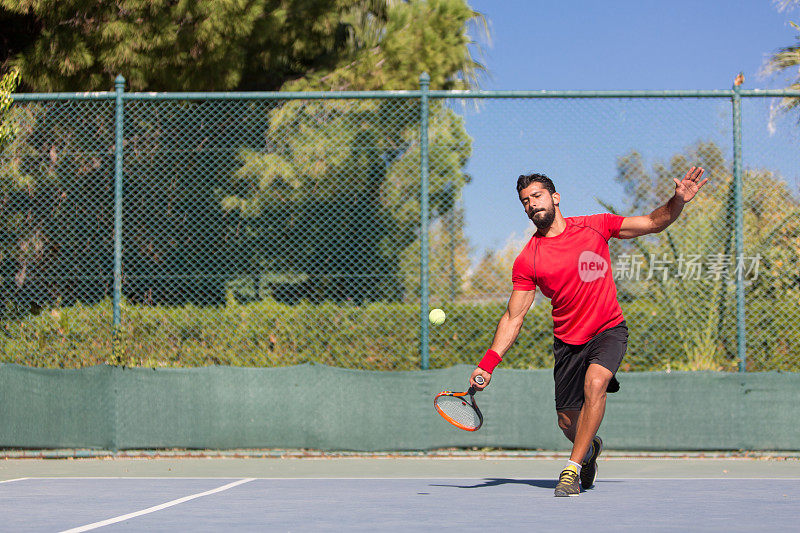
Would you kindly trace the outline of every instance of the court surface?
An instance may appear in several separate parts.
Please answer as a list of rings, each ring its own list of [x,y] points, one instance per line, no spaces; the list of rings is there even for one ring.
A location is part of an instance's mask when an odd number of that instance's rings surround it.
[[[611,457],[600,461],[597,485],[575,498],[553,498],[554,481],[565,459],[558,457],[487,457],[419,458],[386,456],[382,457],[294,458],[196,458],[0,459],[0,530],[5,531],[231,531],[409,531],[454,530],[550,531],[578,528],[594,531],[716,531],[796,530],[800,521],[800,460],[791,459]]]

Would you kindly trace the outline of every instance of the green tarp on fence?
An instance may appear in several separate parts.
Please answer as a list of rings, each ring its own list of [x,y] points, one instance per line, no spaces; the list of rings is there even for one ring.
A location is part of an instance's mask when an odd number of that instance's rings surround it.
[[[555,425],[552,378],[549,370],[497,370],[491,388],[477,396],[487,422],[477,433],[462,432],[446,424],[433,410],[432,397],[442,389],[462,389],[472,367],[459,366],[441,370],[404,372],[371,372],[310,365],[275,368],[216,367],[187,369],[122,368],[101,366],[75,370],[54,370],[0,364],[0,448],[90,448],[113,449],[174,448],[230,449],[235,448],[306,448],[328,450],[410,450],[473,446],[536,449],[565,449],[567,442]],[[800,450],[800,373],[749,373],[675,372],[621,374],[622,391],[609,397],[607,415],[600,432],[612,450]]]

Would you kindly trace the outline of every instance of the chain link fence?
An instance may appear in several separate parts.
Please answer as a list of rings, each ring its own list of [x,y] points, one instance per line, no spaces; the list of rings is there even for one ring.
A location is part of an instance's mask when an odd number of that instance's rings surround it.
[[[671,228],[660,234],[634,240],[611,240],[612,269],[631,335],[623,370],[736,370],[739,366],[736,287],[740,278],[745,294],[746,369],[751,370],[799,369],[800,335],[797,247],[800,241],[798,182],[800,163],[796,139],[783,133],[798,129],[793,120],[771,125],[770,99],[752,98],[743,103],[745,123],[742,211],[745,238],[741,250],[737,250],[732,106],[730,98],[635,95],[631,97],[561,97],[555,92],[546,98],[490,98],[473,101],[448,100],[447,105],[460,111],[477,140],[467,170],[482,194],[470,197],[469,187],[463,192],[467,234],[479,232],[476,226],[497,228],[493,238],[467,262],[452,244],[461,236],[451,234],[444,219],[431,235],[442,254],[452,259],[431,271],[437,274],[432,293],[439,296],[434,303],[446,307],[453,301],[452,280],[459,279],[456,301],[494,305],[493,312],[476,320],[475,331],[486,345],[509,294],[509,275],[513,261],[534,230],[517,199],[514,180],[520,173],[543,172],[550,176],[561,194],[561,208],[566,217],[610,211],[627,216],[647,214],[666,202],[674,189],[672,178],[681,178],[691,166],[703,166],[710,181]],[[552,366],[550,302],[540,297],[528,317],[519,340],[503,364],[521,368]],[[433,351],[448,352],[448,346],[465,331],[460,319],[437,330]],[[460,260],[465,267],[459,274],[452,265]]]
[[[43,95],[39,98],[13,105],[5,119],[12,124],[13,135],[5,140],[0,157],[0,179],[2,184],[0,265],[2,344],[2,361],[35,366],[77,367],[105,362],[111,353],[112,293],[114,206],[114,104],[106,99],[53,100]]]
[[[565,216],[611,211],[626,215],[647,214],[669,198],[673,184],[691,165],[702,165],[711,181],[675,224],[659,235],[627,241],[612,240],[612,268],[632,337],[623,370],[736,370],[743,361],[745,370],[798,370],[800,349],[799,214],[797,128],[793,118],[771,114],[774,98],[742,98],[742,194],[737,194],[731,90],[710,94],[491,93],[399,92],[330,94],[146,94],[18,95],[7,117],[16,133],[0,152],[2,187],[2,362],[51,367],[76,367],[102,363],[157,367],[214,365],[275,366],[308,362],[375,370],[409,370],[475,362],[488,346],[509,294],[511,263],[533,231],[515,195],[518,174],[543,171],[556,182]],[[504,367],[550,368],[552,337],[549,301],[538,298]],[[426,301],[447,311],[447,322],[437,327],[421,321]],[[744,293],[742,314],[737,309],[737,287]],[[737,246],[737,208],[744,238]],[[115,270],[115,237],[121,253]]]

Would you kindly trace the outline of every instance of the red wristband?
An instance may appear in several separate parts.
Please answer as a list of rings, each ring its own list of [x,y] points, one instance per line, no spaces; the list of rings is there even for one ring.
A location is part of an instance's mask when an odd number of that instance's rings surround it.
[[[490,349],[488,349],[478,365],[478,367],[487,372],[491,374],[499,363],[503,360],[498,353]]]

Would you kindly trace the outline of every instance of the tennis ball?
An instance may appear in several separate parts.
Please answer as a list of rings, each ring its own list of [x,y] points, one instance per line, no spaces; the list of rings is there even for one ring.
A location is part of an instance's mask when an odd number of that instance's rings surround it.
[[[444,323],[446,318],[445,312],[442,309],[436,308],[431,310],[429,314],[429,321],[434,325],[440,325]]]

